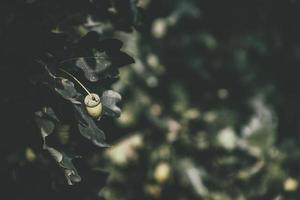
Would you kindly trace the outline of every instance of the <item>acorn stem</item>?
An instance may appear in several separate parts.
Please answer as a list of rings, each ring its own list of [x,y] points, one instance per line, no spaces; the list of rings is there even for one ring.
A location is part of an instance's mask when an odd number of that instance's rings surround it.
[[[59,68],[59,70],[60,70],[68,75],[74,79],[87,93],[88,95],[92,97],[91,93],[90,93],[87,89],[78,79],[68,72],[63,69]]]

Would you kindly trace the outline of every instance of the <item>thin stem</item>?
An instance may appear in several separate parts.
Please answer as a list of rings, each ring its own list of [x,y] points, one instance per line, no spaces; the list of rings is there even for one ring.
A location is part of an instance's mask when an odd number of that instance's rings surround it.
[[[87,90],[87,89],[78,79],[68,72],[60,68],[58,69],[60,70],[68,75],[74,79],[87,93],[89,95],[92,97],[91,93]]]

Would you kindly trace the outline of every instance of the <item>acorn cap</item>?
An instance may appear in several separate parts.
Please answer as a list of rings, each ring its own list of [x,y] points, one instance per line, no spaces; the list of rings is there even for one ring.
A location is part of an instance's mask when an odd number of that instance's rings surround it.
[[[94,107],[100,104],[100,98],[97,94],[93,93],[90,93],[92,94],[86,96],[84,100],[85,105],[88,107]]]

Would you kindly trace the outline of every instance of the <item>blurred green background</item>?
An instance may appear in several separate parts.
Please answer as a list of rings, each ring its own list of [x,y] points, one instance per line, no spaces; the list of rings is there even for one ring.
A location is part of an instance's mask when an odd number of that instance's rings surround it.
[[[225,200],[236,199],[240,200],[249,199],[299,199],[299,114],[299,49],[298,21],[299,17],[299,3],[295,1],[287,1],[283,4],[271,1],[220,1],[201,1],[197,0],[177,1],[161,1],[141,0],[137,3],[144,8],[149,21],[142,31],[134,31],[130,34],[116,33],[121,40],[126,42],[125,50],[137,60],[135,65],[121,69],[121,80],[112,86],[124,96],[122,106],[123,112],[108,137],[114,138],[117,131],[120,135],[114,142],[114,147],[106,150],[103,155],[110,173],[107,186],[100,192],[107,199],[165,199],[187,200],[198,199]]]

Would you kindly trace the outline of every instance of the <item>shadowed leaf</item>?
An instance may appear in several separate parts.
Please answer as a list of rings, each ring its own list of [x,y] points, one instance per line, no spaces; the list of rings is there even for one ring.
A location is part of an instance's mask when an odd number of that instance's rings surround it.
[[[68,53],[69,57],[62,60],[59,64],[69,65],[69,67],[76,65],[80,69],[81,69],[88,80],[92,82],[96,82],[102,79],[111,78],[113,79],[119,76],[118,68],[130,64],[134,63],[134,59],[124,52],[120,50],[123,44],[120,40],[116,39],[109,39],[99,40],[100,38],[99,34],[95,31],[91,31],[84,36],[76,43],[75,42],[74,48],[70,48]]]
[[[85,76],[89,81],[94,82],[98,81],[99,79],[99,75],[100,75],[111,66],[111,62],[109,60],[108,56],[104,53],[100,53],[95,57],[79,57],[76,61],[76,66],[81,69],[83,70]]]
[[[56,123],[59,121],[51,107],[46,107],[41,110],[43,111],[38,111],[35,113],[36,115],[35,119],[38,126],[41,130],[41,134],[43,141],[43,149],[48,151],[49,153],[53,158],[59,165],[63,170],[66,178],[69,185],[73,185],[74,183],[82,181],[81,180],[81,178],[72,162],[73,157],[74,158],[78,158],[78,156],[72,157],[70,157],[63,152],[60,151],[54,148],[47,145],[46,138],[48,136],[54,131]]]
[[[57,123],[59,121],[53,110],[49,107],[46,107],[41,110],[42,111],[37,111],[35,114],[35,120],[37,124],[41,131],[41,133],[43,137],[44,138],[51,134],[54,131],[55,127],[55,123]]]
[[[69,185],[74,185],[74,183],[82,181],[81,180],[81,178],[76,169],[72,161],[75,158],[80,158],[80,156],[70,157],[63,152],[62,153],[63,156],[61,162],[59,162],[60,167],[62,167],[64,171],[65,176]]]
[[[81,104],[81,102],[77,100],[80,95],[81,94],[77,92],[75,88],[74,83],[70,81],[67,79],[61,79],[60,81],[61,85],[62,83],[63,89],[55,88],[55,92],[56,90],[61,96],[67,100],[68,100],[75,104]]]
[[[96,145],[100,147],[105,147],[109,146],[109,145],[105,143],[105,135],[103,131],[99,129],[93,120],[86,112],[82,106],[75,106],[76,109],[80,115],[82,119],[83,120],[79,120],[78,127],[81,134],[86,138],[90,140]]]

